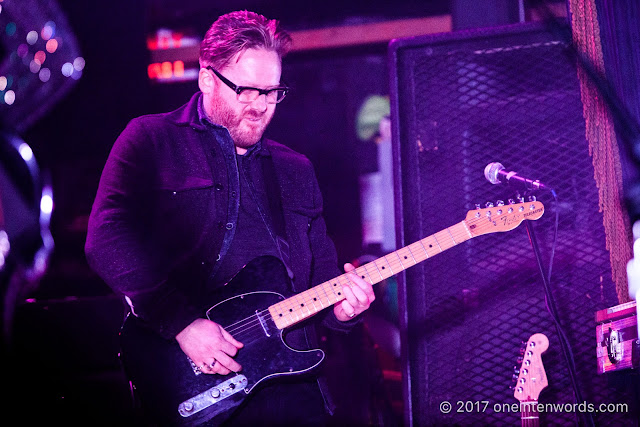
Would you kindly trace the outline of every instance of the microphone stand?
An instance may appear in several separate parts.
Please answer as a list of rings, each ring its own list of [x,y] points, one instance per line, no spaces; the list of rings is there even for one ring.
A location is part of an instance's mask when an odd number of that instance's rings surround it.
[[[534,231],[533,226],[531,221],[525,221],[525,225],[530,242],[533,249],[543,283],[547,307],[555,324],[565,360],[567,364],[570,378],[576,401],[576,403],[580,403],[584,401],[576,380],[575,363],[570,345],[562,327],[561,327],[554,298],[551,292],[549,281],[545,273],[538,243]],[[593,426],[593,419],[585,414],[586,421],[586,425]]]

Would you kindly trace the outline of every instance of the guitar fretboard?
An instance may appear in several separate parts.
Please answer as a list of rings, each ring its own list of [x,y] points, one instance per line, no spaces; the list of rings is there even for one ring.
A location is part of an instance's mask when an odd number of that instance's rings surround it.
[[[368,283],[376,284],[402,271],[461,243],[475,237],[468,228],[466,221],[463,221],[450,227],[370,262],[355,269],[355,273]],[[273,305],[269,307],[269,311],[277,327],[283,329],[306,319],[344,299],[343,286],[355,286],[346,273]]]
[[[539,427],[539,414],[537,409],[538,401],[520,401],[521,415],[521,427]]]

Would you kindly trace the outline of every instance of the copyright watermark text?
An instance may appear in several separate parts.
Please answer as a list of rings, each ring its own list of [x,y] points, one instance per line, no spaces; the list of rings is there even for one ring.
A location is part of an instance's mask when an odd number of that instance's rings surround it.
[[[469,401],[442,401],[439,405],[440,412],[444,414],[455,413],[482,413],[486,412],[505,413],[514,413],[523,412],[525,405],[528,410],[535,410],[539,413],[627,413],[629,410],[629,405],[625,403],[603,403],[597,404],[586,402],[576,403],[494,403],[488,400]]]

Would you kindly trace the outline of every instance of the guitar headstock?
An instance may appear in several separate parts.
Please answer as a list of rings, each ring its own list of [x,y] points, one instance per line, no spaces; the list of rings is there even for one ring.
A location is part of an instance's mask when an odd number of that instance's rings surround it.
[[[549,341],[547,337],[541,333],[536,333],[530,337],[522,355],[522,360],[514,388],[514,397],[521,402],[537,401],[540,393],[548,384],[546,373],[542,362],[541,355],[548,349]]]
[[[486,208],[468,211],[465,221],[470,232],[475,236],[497,232],[502,232],[514,229],[524,220],[537,220],[544,214],[544,205],[538,201],[533,200],[528,202],[513,203],[505,204],[499,201],[495,206],[489,203]]]

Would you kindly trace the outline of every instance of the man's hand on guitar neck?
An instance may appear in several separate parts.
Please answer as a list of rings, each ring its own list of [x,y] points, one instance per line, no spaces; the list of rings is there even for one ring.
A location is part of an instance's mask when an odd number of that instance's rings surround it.
[[[337,319],[341,321],[347,321],[360,314],[369,308],[370,304],[375,300],[375,295],[371,284],[367,282],[354,273],[355,268],[352,264],[348,263],[343,266],[350,282],[350,286],[343,286],[343,291],[345,299],[339,302],[334,305],[334,313]]]
[[[243,344],[235,339],[218,324],[203,318],[195,320],[178,334],[176,338],[182,350],[196,365],[203,373],[225,375],[231,372],[238,372],[243,368],[232,358],[237,354],[237,350],[243,347]]]

